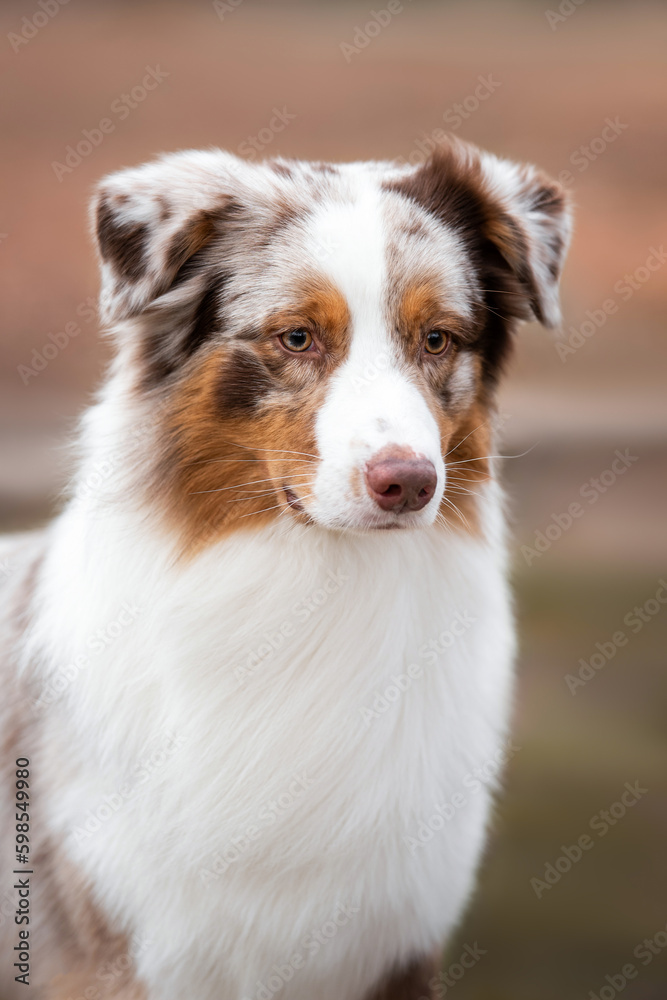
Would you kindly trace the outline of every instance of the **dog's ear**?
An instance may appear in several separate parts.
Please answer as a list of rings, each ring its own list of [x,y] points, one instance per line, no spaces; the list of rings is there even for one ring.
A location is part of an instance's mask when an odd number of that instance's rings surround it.
[[[528,319],[534,317],[549,328],[560,323],[559,280],[571,233],[571,212],[567,194],[559,184],[533,167],[500,159],[458,139],[452,139],[435,151],[427,161],[393,186],[461,233],[481,270],[486,289],[497,294],[492,307],[501,309],[508,319]]]
[[[188,263],[203,251],[240,213],[240,204],[230,193],[230,165],[234,158],[220,152],[190,151],[167,156],[137,168],[122,170],[107,177],[100,183],[91,205],[92,223],[100,258],[102,282],[100,300],[101,319],[106,325],[138,316],[154,301],[183,280]]]

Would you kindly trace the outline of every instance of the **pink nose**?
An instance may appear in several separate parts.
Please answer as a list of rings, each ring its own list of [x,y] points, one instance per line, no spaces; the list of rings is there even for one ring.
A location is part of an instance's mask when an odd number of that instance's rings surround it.
[[[394,455],[386,453],[380,457],[370,460],[366,467],[365,474],[368,493],[383,510],[398,512],[405,510],[414,511],[421,510],[431,499],[434,494],[437,483],[437,475],[434,465],[428,459],[419,457],[407,458],[399,454]]]

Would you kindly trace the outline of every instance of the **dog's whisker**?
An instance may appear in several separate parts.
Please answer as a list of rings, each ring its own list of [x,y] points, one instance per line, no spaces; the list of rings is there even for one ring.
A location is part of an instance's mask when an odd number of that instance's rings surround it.
[[[242,517],[246,517],[269,512],[276,509],[282,508],[288,506],[287,501],[285,501],[271,507],[262,509],[257,511],[252,511],[247,514],[239,515]]]
[[[239,489],[248,486],[258,485],[264,482],[282,482],[285,478],[282,476],[277,476],[273,477],[268,477],[264,479],[250,481],[243,483],[208,490],[194,491],[187,495],[194,495],[227,491],[234,489]],[[294,478],[300,479],[302,477],[298,475]],[[303,475],[309,475],[312,473],[303,473]]]
[[[463,514],[457,506],[450,500],[445,496],[442,497],[443,501],[457,514],[468,529],[471,530],[469,523]]]
[[[261,498],[277,495],[278,489],[274,489],[240,497],[229,499],[226,501],[227,503],[240,502],[252,502]]]
[[[483,479],[478,479],[462,478],[455,476],[448,476],[446,479],[446,488],[448,488],[451,483],[456,484],[459,486],[479,486],[492,481],[490,476]]]
[[[458,483],[464,486],[480,486],[491,481],[491,477],[489,475],[484,479],[463,479],[459,476],[447,476],[446,483]],[[482,475],[482,473],[478,473],[478,475]]]
[[[438,512],[436,519],[437,523],[441,525],[448,533],[453,533],[453,529],[451,524],[447,520],[441,512]]]
[[[445,469],[458,465],[466,464],[473,461],[478,461],[500,459],[506,459],[521,458],[528,454],[538,446],[541,442],[537,441],[532,446],[521,453],[513,455],[488,455],[462,460],[455,462],[446,463]]]
[[[207,459],[198,460],[188,463],[188,467],[200,464],[241,464],[243,465],[255,463],[260,464],[266,464],[266,460],[262,459],[235,458],[233,459]],[[288,458],[281,460],[283,461],[311,465],[318,463],[312,460],[307,460],[296,458]]]
[[[461,488],[462,487],[454,487],[445,490],[445,495],[448,493],[452,493],[463,496],[467,495],[470,496],[474,496],[486,500],[490,500],[490,498],[484,495],[473,490]]]
[[[274,495],[278,492],[278,488],[276,489],[261,491],[257,491],[249,495],[243,497],[233,498],[227,501],[228,503],[237,502],[251,502],[262,497]],[[314,485],[312,482],[310,483],[302,483],[298,484],[300,488]]]
[[[449,451],[442,457],[445,459],[453,452],[457,450],[469,437],[477,431],[481,429],[488,421],[483,421],[479,426],[475,428],[471,431]]]
[[[506,317],[504,316],[496,310],[492,309],[487,303],[480,302],[476,304],[497,317],[502,320],[506,320]]]
[[[275,449],[258,446],[251,447],[227,440],[229,439],[220,439],[226,443],[236,447],[256,452],[267,452],[305,456],[319,461],[319,456],[309,453],[288,449]]]
[[[451,474],[451,468],[456,463],[452,463],[452,466],[448,465],[445,468],[447,472],[447,480],[455,478],[464,481],[474,481],[463,475],[468,471],[471,475],[478,476],[484,474],[479,470],[465,470],[458,468],[453,468],[453,474]]]
[[[458,488],[479,486],[490,480],[485,480],[481,481],[467,478],[451,477],[447,477],[445,484],[445,489],[449,488],[450,485],[454,485]]]

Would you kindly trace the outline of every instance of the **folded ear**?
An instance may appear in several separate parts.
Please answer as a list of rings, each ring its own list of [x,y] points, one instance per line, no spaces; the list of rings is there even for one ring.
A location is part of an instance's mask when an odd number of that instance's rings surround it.
[[[464,235],[467,245],[482,270],[486,289],[496,294],[494,309],[501,308],[508,318],[528,319],[534,317],[548,327],[558,326],[560,319],[558,284],[571,234],[571,212],[567,194],[561,186],[531,165],[517,164],[484,152],[457,139],[452,139],[433,153],[428,160],[394,187]]]
[[[101,263],[101,279],[100,310],[103,322],[109,324],[136,316],[183,277],[183,266],[207,246],[240,211],[240,206],[230,193],[230,155],[219,152],[190,151],[167,156],[148,164],[109,175],[100,183],[91,205],[92,221]]]

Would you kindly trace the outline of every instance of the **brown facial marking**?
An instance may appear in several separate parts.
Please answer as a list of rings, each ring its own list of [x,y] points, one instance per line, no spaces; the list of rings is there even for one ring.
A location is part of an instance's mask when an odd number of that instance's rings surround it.
[[[167,379],[177,373],[188,359],[193,354],[220,329],[220,301],[228,276],[223,272],[214,272],[196,298],[187,300],[181,305],[166,310],[158,305],[147,307],[141,321],[142,329],[139,349],[141,377],[140,385],[143,390],[156,389]]]
[[[550,251],[550,258],[547,266],[550,274],[555,282],[559,278],[564,255],[565,245],[563,238],[556,232],[548,240],[548,244]]]
[[[399,227],[399,231],[400,235],[409,238],[419,237],[428,235],[428,229],[422,218],[415,218]]]
[[[487,213],[487,233],[492,242],[498,249],[505,260],[510,264],[514,275],[524,289],[531,307],[535,316],[540,322],[544,322],[539,297],[532,272],[529,263],[528,239],[518,222],[509,215],[498,208],[493,210],[491,203]]]
[[[564,209],[566,202],[566,197],[563,189],[545,177],[543,184],[534,194],[531,205],[533,211],[537,211],[544,212],[550,215],[557,216],[561,215]]]
[[[166,253],[165,264],[168,271],[174,273],[199,250],[209,242],[215,233],[215,227],[220,214],[218,210],[200,210],[173,236]]]
[[[249,347],[238,346],[228,351],[223,364],[217,390],[219,410],[222,417],[232,418],[248,416],[254,412],[269,393],[280,389],[280,383],[274,379],[260,357]]]
[[[167,199],[162,195],[158,195],[157,199],[156,199],[160,209],[159,220],[162,224],[167,221],[172,217],[172,210]],[[127,199],[127,196],[123,196]]]
[[[213,274],[196,309],[192,325],[183,340],[181,352],[183,358],[189,357],[217,330],[220,318],[220,300],[229,276],[222,272]]]
[[[430,984],[431,980],[436,977],[439,965],[439,956],[427,956],[415,960],[407,965],[393,971],[373,990],[367,995],[366,1000],[432,1000],[436,995]]]
[[[442,147],[413,174],[389,185],[389,189],[396,191],[415,202],[442,222],[454,228],[463,239],[479,277],[484,299],[478,318],[482,331],[479,341],[484,360],[484,377],[490,385],[496,382],[511,345],[510,335],[517,319],[531,318],[531,310],[541,319],[541,306],[529,264],[527,237],[518,221],[508,214],[489,193],[479,160],[457,144]]]
[[[199,284],[194,287],[190,296],[184,294],[182,303],[165,310],[158,299],[146,308],[142,317],[143,341],[141,352],[143,374],[141,388],[152,389],[179,370],[187,359],[220,329],[220,310],[223,293],[231,275],[225,268],[214,260],[208,250],[217,235],[243,214],[243,207],[231,198],[213,209],[197,212],[174,236],[167,250],[162,283],[155,291],[156,296],[176,289],[192,279],[199,278]]]
[[[439,511],[439,519],[457,531],[476,535],[480,529],[479,508],[484,502],[479,495],[483,486],[492,477],[488,457],[491,453],[492,439],[491,413],[487,404],[479,400],[458,420],[451,420],[444,416],[440,420],[446,475],[446,487]]]
[[[268,164],[275,173],[288,179],[291,179],[294,175],[294,170],[289,164],[278,161],[268,161]]]
[[[438,329],[463,337],[470,337],[470,325],[461,316],[444,306],[434,283],[424,280],[417,283],[411,284],[404,288],[396,308],[398,329],[403,341],[409,343],[413,351],[420,352],[425,335],[431,330]]]
[[[479,381],[481,363],[474,353],[475,343],[479,335],[479,328],[474,320],[467,319],[447,308],[436,283],[425,278],[419,282],[407,285],[400,289],[393,309],[394,323],[409,361],[416,362],[419,366],[417,370],[427,395],[433,397],[434,413],[439,420],[441,406],[446,407],[450,416],[455,416],[470,405],[478,391],[476,383],[468,390],[460,391],[456,382],[457,366],[463,363],[464,352],[475,359],[475,382]],[[441,354],[435,354],[425,351],[424,347],[427,334],[435,330],[443,331],[447,338],[447,345]]]
[[[119,274],[125,279],[131,281],[137,280],[145,274],[148,265],[146,252],[149,230],[146,223],[127,224],[119,223],[109,201],[101,200],[97,210],[97,229],[100,251],[104,260],[112,263]]]
[[[177,289],[193,279],[199,278],[199,284],[193,286],[189,297],[187,291],[180,304],[175,304],[168,310],[163,307],[159,298],[145,310],[142,318],[143,342],[141,353],[144,376],[141,381],[142,388],[154,389],[167,378],[177,373],[186,361],[220,330],[223,324],[222,309],[226,290],[232,276],[225,262],[225,242],[233,238],[229,229],[245,215],[244,206],[229,197],[214,209],[197,212],[173,237],[166,253],[162,285],[154,291],[157,296]],[[259,239],[268,245],[280,228],[293,218],[293,208],[286,202],[279,204],[272,218],[260,231]]]
[[[303,327],[312,328],[317,336],[321,338],[328,353],[337,356],[339,361],[341,352],[345,349],[350,323],[349,309],[343,296],[329,283],[322,281],[313,281],[305,286],[303,292],[295,306],[278,313],[271,319],[269,330],[275,332]]]
[[[231,339],[208,351],[175,389],[168,406],[162,452],[152,488],[166,494],[169,521],[180,533],[183,555],[190,555],[222,536],[230,527],[257,527],[284,514],[307,523],[307,501],[319,461],[315,441],[315,421],[326,392],[328,378],[346,356],[349,315],[344,299],[330,285],[310,283],[295,300],[294,308],[270,317],[251,340]],[[275,344],[279,330],[300,327],[307,323],[326,348],[326,353],[307,359],[287,354]]]
[[[482,186],[481,169],[478,162],[463,161],[454,150],[445,148],[432,156],[415,172],[400,180],[389,184],[389,188],[402,194],[418,203],[442,221],[474,239],[483,232],[487,208]]]
[[[272,219],[263,226],[261,235],[263,246],[269,246],[279,233],[298,218],[303,215],[303,209],[299,209],[296,204],[284,196],[278,195],[274,204]]]
[[[207,257],[206,251],[218,234],[223,235],[243,218],[245,214],[244,206],[232,197],[225,199],[213,209],[200,211],[194,215],[172,239],[165,261],[165,280],[160,291],[176,288],[200,273],[206,268],[211,268],[214,262]]]

